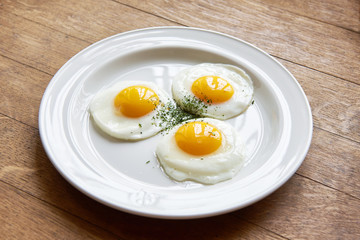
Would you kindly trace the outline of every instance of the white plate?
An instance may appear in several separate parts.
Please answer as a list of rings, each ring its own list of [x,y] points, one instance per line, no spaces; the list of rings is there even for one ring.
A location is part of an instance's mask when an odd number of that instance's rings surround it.
[[[312,132],[312,119],[311,112],[306,96],[297,81],[280,63],[263,51],[241,40],[224,34],[200,29],[180,27],[162,27],[137,30],[116,35],[95,43],[74,56],[56,73],[46,90],[41,103],[39,117],[39,126],[42,142],[51,161],[64,178],[85,194],[102,203],[119,210],[150,217],[179,219],[204,217],[221,214],[247,206],[267,196],[287,181],[296,171],[305,157],[311,142]],[[180,183],[170,180],[162,171],[154,155],[155,146],[161,135],[139,142],[124,142],[108,137],[95,127],[88,112],[89,102],[96,93],[118,81],[127,80],[153,81],[170,93],[171,78],[183,67],[205,62],[233,64],[246,70],[253,79],[255,88],[255,103],[241,116],[228,120],[242,134],[247,146],[247,155],[246,164],[236,177],[230,180],[213,185],[203,185],[190,182]]]

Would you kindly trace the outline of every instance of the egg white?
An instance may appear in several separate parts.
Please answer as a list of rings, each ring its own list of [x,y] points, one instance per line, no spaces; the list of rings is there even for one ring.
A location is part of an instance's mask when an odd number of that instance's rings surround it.
[[[89,109],[94,121],[100,129],[109,135],[116,138],[126,140],[139,140],[147,138],[157,134],[161,129],[160,124],[160,119],[155,118],[158,110],[159,110],[159,103],[158,107],[148,114],[137,118],[130,118],[124,115],[115,114],[114,100],[117,94],[124,89],[131,86],[139,85],[151,88],[158,96],[162,104],[172,101],[166,92],[155,85],[154,83],[142,81],[122,81],[96,94],[92,100]]]
[[[219,120],[207,118],[200,118],[198,119],[190,120],[173,128],[168,134],[164,136],[157,146],[156,153],[158,159],[165,173],[171,178],[178,181],[191,180],[205,184],[213,184],[233,178],[241,168],[243,164],[245,156],[244,153],[244,145],[238,133],[230,124]],[[222,142],[220,147],[213,153],[202,156],[197,156],[189,154],[180,149],[175,140],[175,132],[184,124],[192,121],[202,121],[214,125],[222,134]]]
[[[173,97],[177,104],[186,111],[205,117],[210,117],[224,120],[231,118],[240,114],[248,108],[252,101],[254,92],[253,83],[250,77],[241,69],[232,65],[204,63],[198,65],[192,66],[181,71],[173,78],[172,91]],[[228,81],[232,86],[234,90],[234,94],[228,101],[221,103],[207,104],[200,102],[200,108],[203,108],[204,112],[191,112],[195,109],[188,108],[185,103],[184,99],[191,97],[197,99],[191,90],[193,82],[199,78],[205,76],[212,76],[210,75],[220,77]]]

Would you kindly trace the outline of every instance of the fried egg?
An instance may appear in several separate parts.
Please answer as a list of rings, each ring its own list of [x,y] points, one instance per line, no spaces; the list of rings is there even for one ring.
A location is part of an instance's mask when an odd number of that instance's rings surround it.
[[[90,104],[90,108],[89,109],[94,121],[101,130],[113,137],[126,140],[138,140],[150,137],[158,133],[161,129],[159,122],[160,120],[155,117],[160,105],[164,104],[172,100],[168,96],[166,92],[158,87],[153,83],[141,81],[122,81],[97,94],[96,94]]]
[[[204,117],[210,117],[224,120],[238,115],[245,111],[252,102],[254,90],[251,78],[241,69],[231,65],[220,64],[202,63],[185,69],[179,72],[173,79],[172,90],[173,97],[179,106],[184,110],[193,114]]]
[[[173,128],[159,143],[156,150],[157,157],[165,173],[171,178],[178,181],[191,180],[206,184],[213,184],[233,178],[243,165],[244,159],[244,146],[239,135],[233,127],[227,123],[219,120],[207,118],[200,118],[192,120],[186,122]]]

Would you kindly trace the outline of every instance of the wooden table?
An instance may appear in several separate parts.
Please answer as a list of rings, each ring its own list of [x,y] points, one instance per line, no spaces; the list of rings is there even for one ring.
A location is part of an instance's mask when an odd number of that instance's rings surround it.
[[[310,0],[302,1],[266,0],[223,1],[217,0],[197,1],[75,0],[53,0],[49,1],[21,0],[0,0],[0,118],[1,122],[0,129],[0,189],[0,239],[360,239],[360,33],[360,2],[356,0]],[[247,41],[268,52],[283,64],[298,80],[305,92],[311,105],[314,122],[313,140],[308,155],[299,170],[289,181],[273,194],[252,206],[225,215],[195,220],[156,220],[132,215],[111,209],[85,196],[64,180],[51,164],[43,149],[38,130],[38,111],[43,92],[55,73],[65,62],[82,49],[103,38],[126,31],[140,28],[169,25],[198,27],[223,32]]]

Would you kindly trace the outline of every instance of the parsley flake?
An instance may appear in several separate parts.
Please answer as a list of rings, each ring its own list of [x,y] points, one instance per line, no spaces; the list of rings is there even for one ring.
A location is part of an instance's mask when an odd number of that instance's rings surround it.
[[[167,103],[161,106],[152,120],[155,122],[151,123],[154,125],[162,128],[162,132],[168,131],[176,125],[182,122],[195,118],[196,116],[192,114],[188,113],[184,111],[177,105],[172,102]]]

